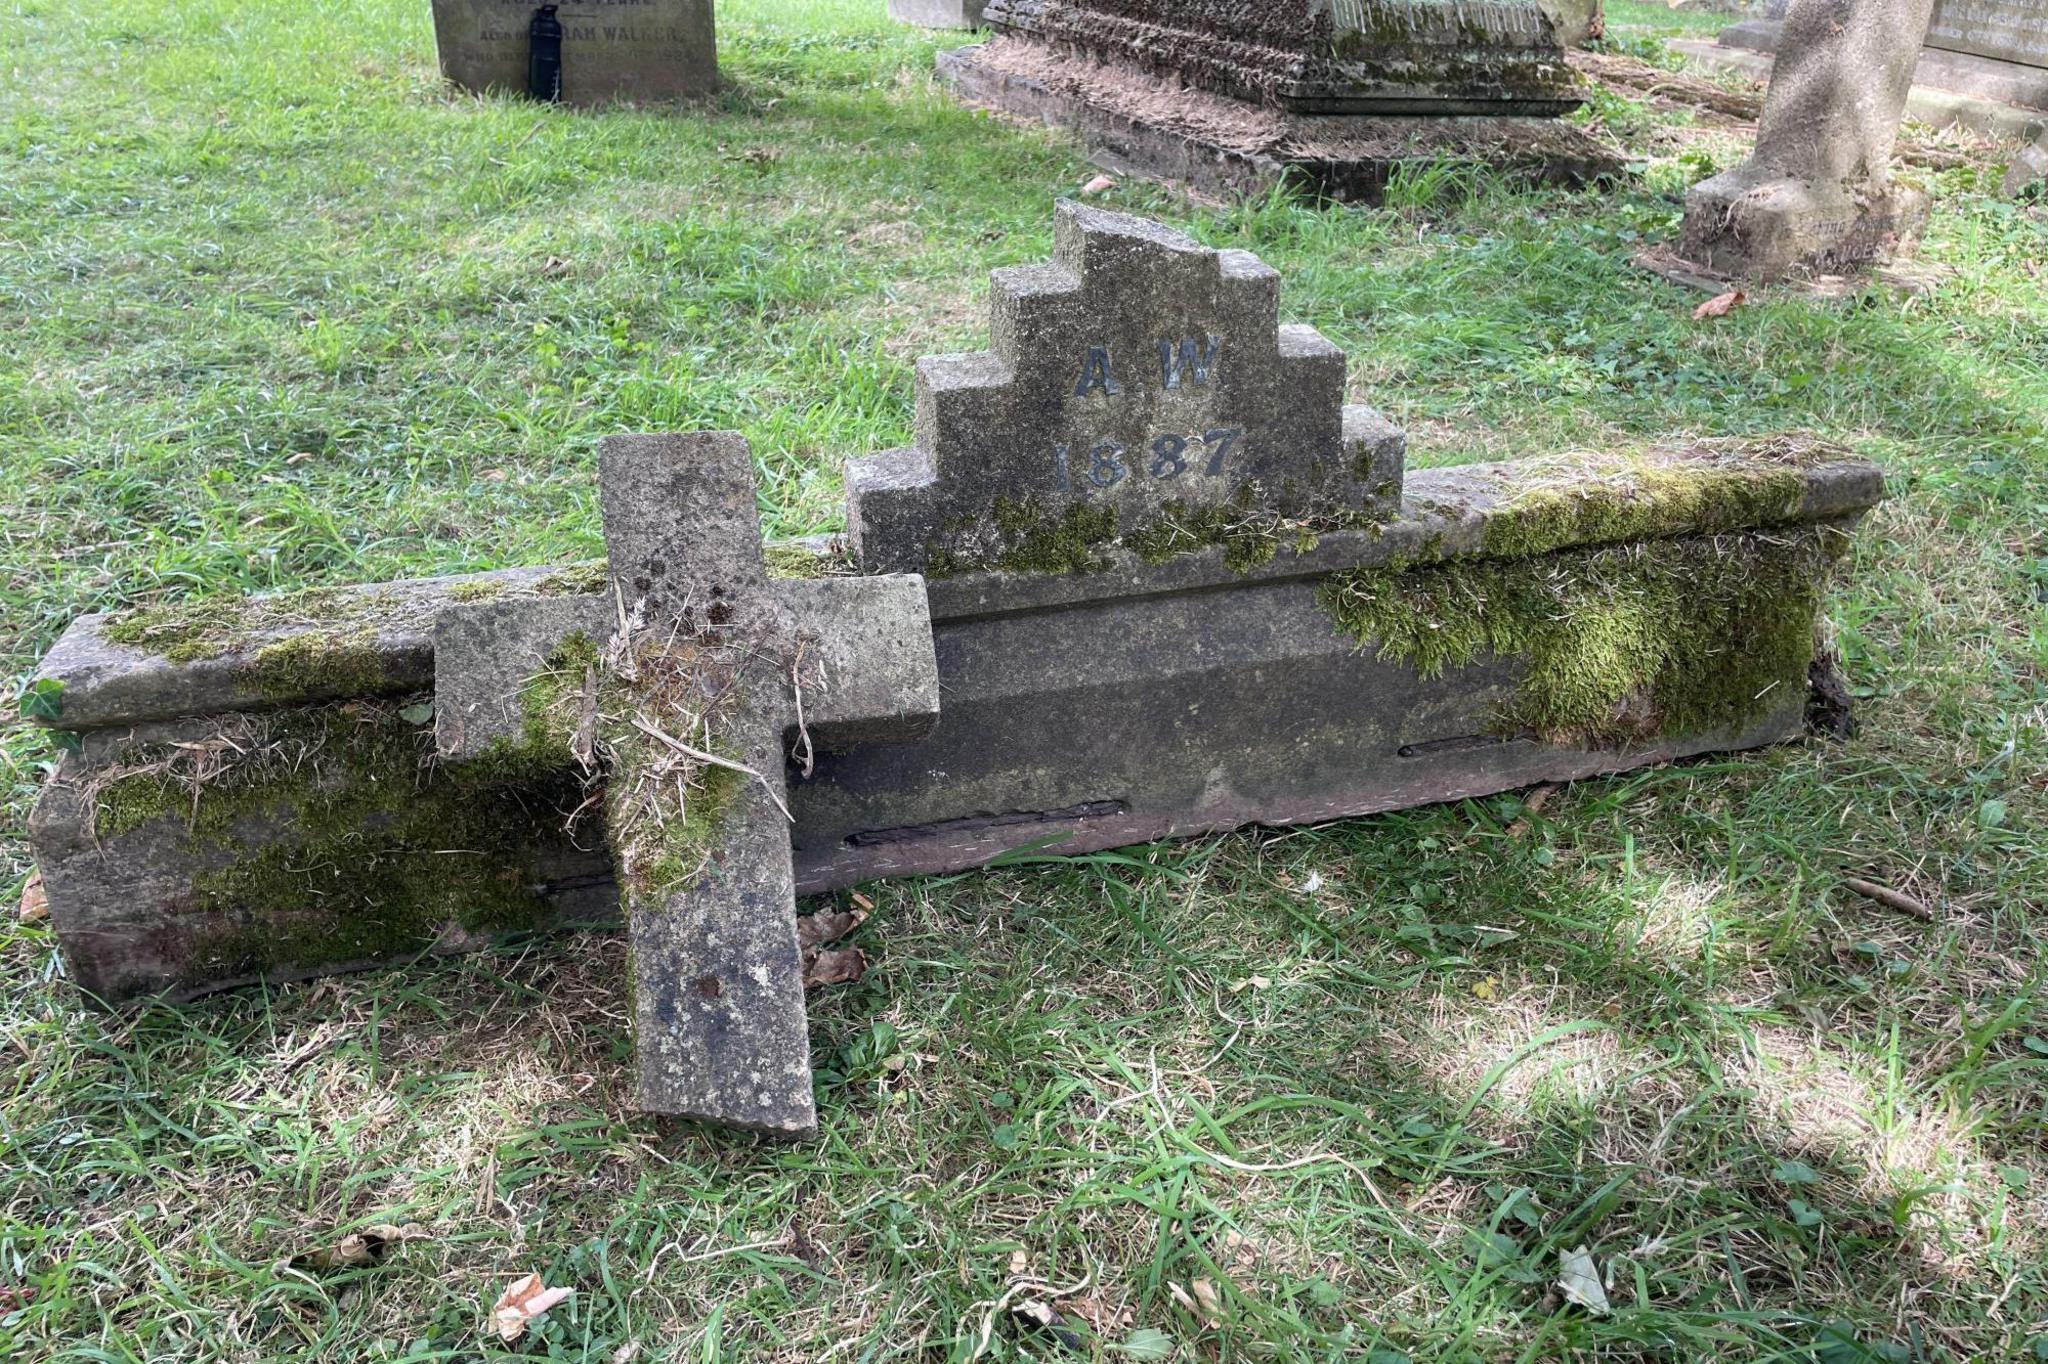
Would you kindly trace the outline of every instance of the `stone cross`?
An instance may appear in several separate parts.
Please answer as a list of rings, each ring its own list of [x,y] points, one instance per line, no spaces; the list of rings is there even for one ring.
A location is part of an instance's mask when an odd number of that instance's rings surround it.
[[[1771,281],[1801,268],[1834,270],[1888,254],[1896,241],[1913,237],[1926,214],[1925,195],[1889,183],[1888,167],[1934,0],[1792,0],[1787,9],[1781,42],[1762,110],[1755,148],[1747,161],[1690,189],[1678,253],[1690,261],[1732,277]]]
[[[1404,450],[1403,434],[1368,406],[1345,406],[1346,355],[1309,325],[1279,325],[1279,274],[1246,250],[1212,250],[1159,223],[1063,202],[1057,212],[1053,263],[997,270],[991,282],[991,351],[923,358],[916,368],[915,446],[848,465],[850,536],[869,571],[1073,570],[1097,567],[1118,546],[1156,557],[1221,541],[1251,523],[1293,521],[1326,531],[1382,520],[1398,505]]]
[[[577,637],[608,655],[605,736],[615,752],[642,755],[609,773],[608,818],[629,920],[640,1106],[649,1111],[796,1137],[815,1129],[804,987],[797,936],[785,776],[792,730],[810,745],[921,737],[937,715],[936,666],[921,580],[911,577],[773,582],[763,564],[752,457],[740,436],[613,437],[601,448],[600,479],[611,588],[603,594],[476,603],[445,614],[436,634],[437,739],[446,755],[479,757],[530,732],[532,685]],[[690,823],[686,793],[674,805],[634,803],[679,754],[696,774],[724,778],[726,798]],[[595,720],[595,691],[583,708]]]

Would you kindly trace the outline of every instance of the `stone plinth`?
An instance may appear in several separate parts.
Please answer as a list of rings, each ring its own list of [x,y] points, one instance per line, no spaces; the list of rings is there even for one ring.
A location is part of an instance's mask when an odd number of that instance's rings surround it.
[[[651,102],[711,94],[718,86],[713,0],[563,0],[557,16],[562,25],[562,98],[567,104],[594,105],[616,101]],[[529,26],[538,7],[532,0],[433,0],[433,15],[441,69],[446,79],[468,90],[516,93],[528,90]]]
[[[1100,61],[1178,80],[1215,94],[1310,114],[1561,114],[1577,107],[1583,100],[1546,11],[1532,0],[1483,0],[1479,3],[1442,4],[1421,0],[1031,0],[989,0],[985,18],[997,29]]]
[[[1405,0],[991,0],[985,17],[1001,36],[984,45],[939,54],[940,75],[971,103],[1074,130],[1094,161],[1118,172],[1188,183],[1210,192],[1261,193],[1282,182],[1336,199],[1374,201],[1399,167],[1466,161],[1498,167],[1516,177],[1576,184],[1618,173],[1621,163],[1582,131],[1553,119],[1582,103],[1583,90],[1567,64],[1551,16],[1536,0],[1451,4]]]

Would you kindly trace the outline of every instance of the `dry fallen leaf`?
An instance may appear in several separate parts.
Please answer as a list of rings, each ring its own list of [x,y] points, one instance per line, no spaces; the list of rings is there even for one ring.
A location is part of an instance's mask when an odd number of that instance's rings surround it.
[[[1009,1262],[1009,1275],[1013,1278],[1022,1278],[1028,1273],[1028,1255],[1024,1250],[1019,1249],[1012,1252]]]
[[[1220,1302],[1213,1283],[1207,1279],[1197,1279],[1191,1284],[1192,1292],[1173,1281],[1166,1282],[1169,1293],[1178,1304],[1191,1313],[1201,1317],[1210,1329],[1221,1329]]]
[[[804,979],[807,988],[857,982],[863,977],[867,965],[865,954],[858,949],[805,952]]]
[[[844,938],[864,923],[868,916],[861,909],[841,912],[822,912],[798,917],[799,945],[806,948],[817,946]]]
[[[1130,1327],[1135,1322],[1135,1309],[1127,1305],[1113,1307],[1105,1303],[1093,1292],[1066,1301],[1065,1305],[1068,1312],[1089,1324],[1098,1335],[1110,1335]]]
[[[1493,1001],[1499,997],[1500,982],[1498,976],[1488,976],[1472,986],[1472,992],[1474,996],[1483,1001]]]
[[[1726,316],[1746,301],[1746,294],[1740,289],[1723,293],[1699,305],[1693,313],[1693,319],[1697,321]]]
[[[1611,1309],[1609,1299],[1592,1256],[1587,1247],[1583,1246],[1560,1252],[1561,1275],[1556,1284],[1566,1299],[1596,1315],[1606,1315]]]
[[[642,1351],[642,1345],[637,1341],[628,1341],[617,1349],[611,1357],[611,1364],[633,1364]]]
[[[19,921],[24,924],[40,922],[48,917],[48,903],[41,872],[36,872],[30,876],[22,890],[19,908]]]
[[[1012,1305],[1010,1309],[1013,1316],[1026,1325],[1050,1332],[1063,1345],[1071,1349],[1083,1349],[1084,1343],[1078,1335],[1066,1327],[1063,1318],[1058,1311],[1045,1302],[1027,1299]]]
[[[402,1226],[378,1224],[344,1236],[334,1245],[294,1255],[287,1262],[289,1268],[301,1271],[326,1271],[374,1266],[382,1261],[391,1248],[409,1240],[423,1239],[427,1233],[415,1223]]]
[[[1080,192],[1083,197],[1092,197],[1116,187],[1117,181],[1111,177],[1104,175],[1098,175],[1085,184]]]
[[[519,1339],[525,1332],[529,1323],[572,1295],[574,1290],[544,1287],[539,1273],[532,1273],[514,1283],[501,1294],[492,1311],[491,1325],[503,1342],[510,1343]]]

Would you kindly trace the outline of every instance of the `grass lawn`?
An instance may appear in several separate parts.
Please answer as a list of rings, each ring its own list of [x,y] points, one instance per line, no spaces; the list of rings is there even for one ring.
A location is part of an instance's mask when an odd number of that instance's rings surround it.
[[[1607,94],[1588,116],[1643,166],[1637,184],[1598,195],[1489,186],[1364,212],[1275,200],[1222,208],[1127,184],[1104,198],[1262,255],[1286,275],[1283,308],[1352,352],[1354,392],[1407,424],[1418,465],[1712,434],[1815,430],[1885,462],[1895,498],[1868,522],[1830,608],[1864,720],[1860,736],[1570,786],[1527,819],[1513,797],[872,888],[866,980],[813,999],[823,1140],[790,1148],[630,1119],[616,935],[108,1017],[66,985],[48,928],[0,917],[0,1359],[58,1361],[928,1359],[1954,1361],[2048,1359],[2048,684],[2048,230],[2040,211],[1994,199],[1995,155],[1933,173],[1932,296],[1828,305],[1769,295],[1714,323],[1626,256],[1675,232],[1682,187],[1741,154],[1745,131]],[[913,356],[980,343],[987,270],[1048,254],[1052,200],[1092,174],[1064,140],[962,112],[930,80],[932,40],[884,21],[881,0],[723,0],[718,18],[730,91],[709,111],[580,114],[452,94],[437,78],[426,0],[0,0],[0,675],[20,678],[75,613],[108,605],[549,561],[599,552],[592,454],[607,432],[735,427],[755,442],[771,533],[838,527],[841,460],[907,439]],[[0,891],[30,873],[21,826],[53,754],[39,733],[1,734]],[[511,1349],[479,1330],[497,1291],[530,1269],[576,1293]],[[288,1258],[380,1222],[421,1229],[376,1267],[291,1270]],[[1584,1245],[1609,1276],[1610,1314],[1560,1300],[1559,1254]],[[1658,24],[1712,30],[1717,20],[1617,2],[1617,41],[1642,55]],[[1849,893],[1844,875],[1905,888],[1936,907],[1924,924]],[[1010,1315],[1010,1294],[1057,1303],[1082,1342],[1071,1348]]]

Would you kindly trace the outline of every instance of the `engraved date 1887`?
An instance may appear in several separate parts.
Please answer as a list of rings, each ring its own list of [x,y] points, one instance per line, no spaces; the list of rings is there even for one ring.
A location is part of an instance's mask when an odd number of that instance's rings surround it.
[[[1105,439],[1087,447],[1060,445],[1055,450],[1056,487],[1062,493],[1112,488],[1131,474],[1133,465],[1154,480],[1172,480],[1189,473],[1210,478],[1224,474],[1227,460],[1243,436],[1243,427],[1212,428],[1196,438],[1168,432],[1153,438],[1148,447],[1134,453],[1120,442]]]

